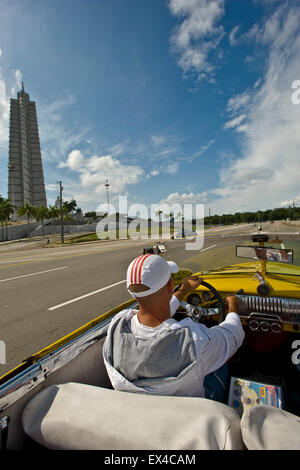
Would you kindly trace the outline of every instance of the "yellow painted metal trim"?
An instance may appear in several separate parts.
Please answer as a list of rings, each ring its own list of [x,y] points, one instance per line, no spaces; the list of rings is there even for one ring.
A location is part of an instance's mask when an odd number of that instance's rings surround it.
[[[295,333],[300,333],[300,329],[295,329],[295,325],[297,327],[298,325],[291,324],[285,323],[282,327],[283,331],[285,331]]]
[[[0,377],[0,385],[1,385],[27,368],[29,364],[25,361],[23,362]]]

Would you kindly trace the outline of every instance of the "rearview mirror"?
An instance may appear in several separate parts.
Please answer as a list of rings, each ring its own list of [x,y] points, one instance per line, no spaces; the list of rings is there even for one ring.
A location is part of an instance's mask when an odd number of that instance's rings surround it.
[[[257,259],[269,261],[289,263],[293,263],[293,250],[285,249],[278,249],[270,247],[248,246],[236,246],[236,255],[237,257]]]

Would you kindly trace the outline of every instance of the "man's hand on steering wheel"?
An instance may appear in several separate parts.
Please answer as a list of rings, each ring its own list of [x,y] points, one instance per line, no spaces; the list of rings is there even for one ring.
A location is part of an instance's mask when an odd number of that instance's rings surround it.
[[[238,313],[239,311],[239,299],[234,295],[230,295],[232,296],[227,296],[226,299],[224,299],[225,306],[227,307],[228,311],[227,313],[233,312]]]
[[[226,312],[225,305],[222,298],[216,289],[211,285],[198,276],[186,276],[182,281],[182,283],[178,285],[175,289],[174,294],[182,304],[186,302],[182,302],[185,295],[187,295],[189,291],[196,290],[201,284],[207,288],[213,293],[214,297],[215,298],[211,300],[216,304],[219,311],[219,324],[225,319]],[[234,301],[230,301],[230,308],[236,304],[231,303]],[[189,307],[193,308],[192,306]],[[201,307],[201,305],[198,306]]]
[[[179,299],[177,300],[182,301],[185,295],[189,293],[191,291],[195,290],[199,287],[203,280],[203,278],[196,276],[187,276],[182,279],[182,281],[180,287],[174,293],[174,295]]]

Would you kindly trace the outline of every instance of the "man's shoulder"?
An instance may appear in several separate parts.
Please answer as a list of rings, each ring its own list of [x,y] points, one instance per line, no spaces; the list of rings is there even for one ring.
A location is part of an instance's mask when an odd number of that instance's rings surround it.
[[[126,320],[130,320],[137,312],[137,310],[133,309],[124,309],[113,316],[110,322],[110,327],[121,320],[126,319]]]

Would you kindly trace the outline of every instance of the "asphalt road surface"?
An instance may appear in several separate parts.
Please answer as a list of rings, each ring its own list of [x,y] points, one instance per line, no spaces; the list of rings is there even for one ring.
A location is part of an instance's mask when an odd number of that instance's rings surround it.
[[[143,253],[143,248],[153,245],[156,240],[134,240],[130,239],[61,246],[43,247],[40,242],[28,242],[0,245],[0,340],[6,345],[5,364],[0,363],[0,376],[19,364],[23,359],[40,350],[72,331],[130,298],[126,288],[125,280],[127,267],[133,258]],[[169,260],[173,260],[183,268],[188,268],[195,272],[202,270],[207,270],[243,261],[235,256],[235,244],[243,244],[250,239],[251,234],[257,233],[257,227],[247,224],[227,227],[223,226],[205,230],[204,245],[196,250],[185,250],[185,245],[188,241],[184,239],[167,240],[164,242],[168,250],[164,257]],[[263,233],[271,233],[289,241],[298,251],[300,223],[296,224],[276,221],[262,224]]]

